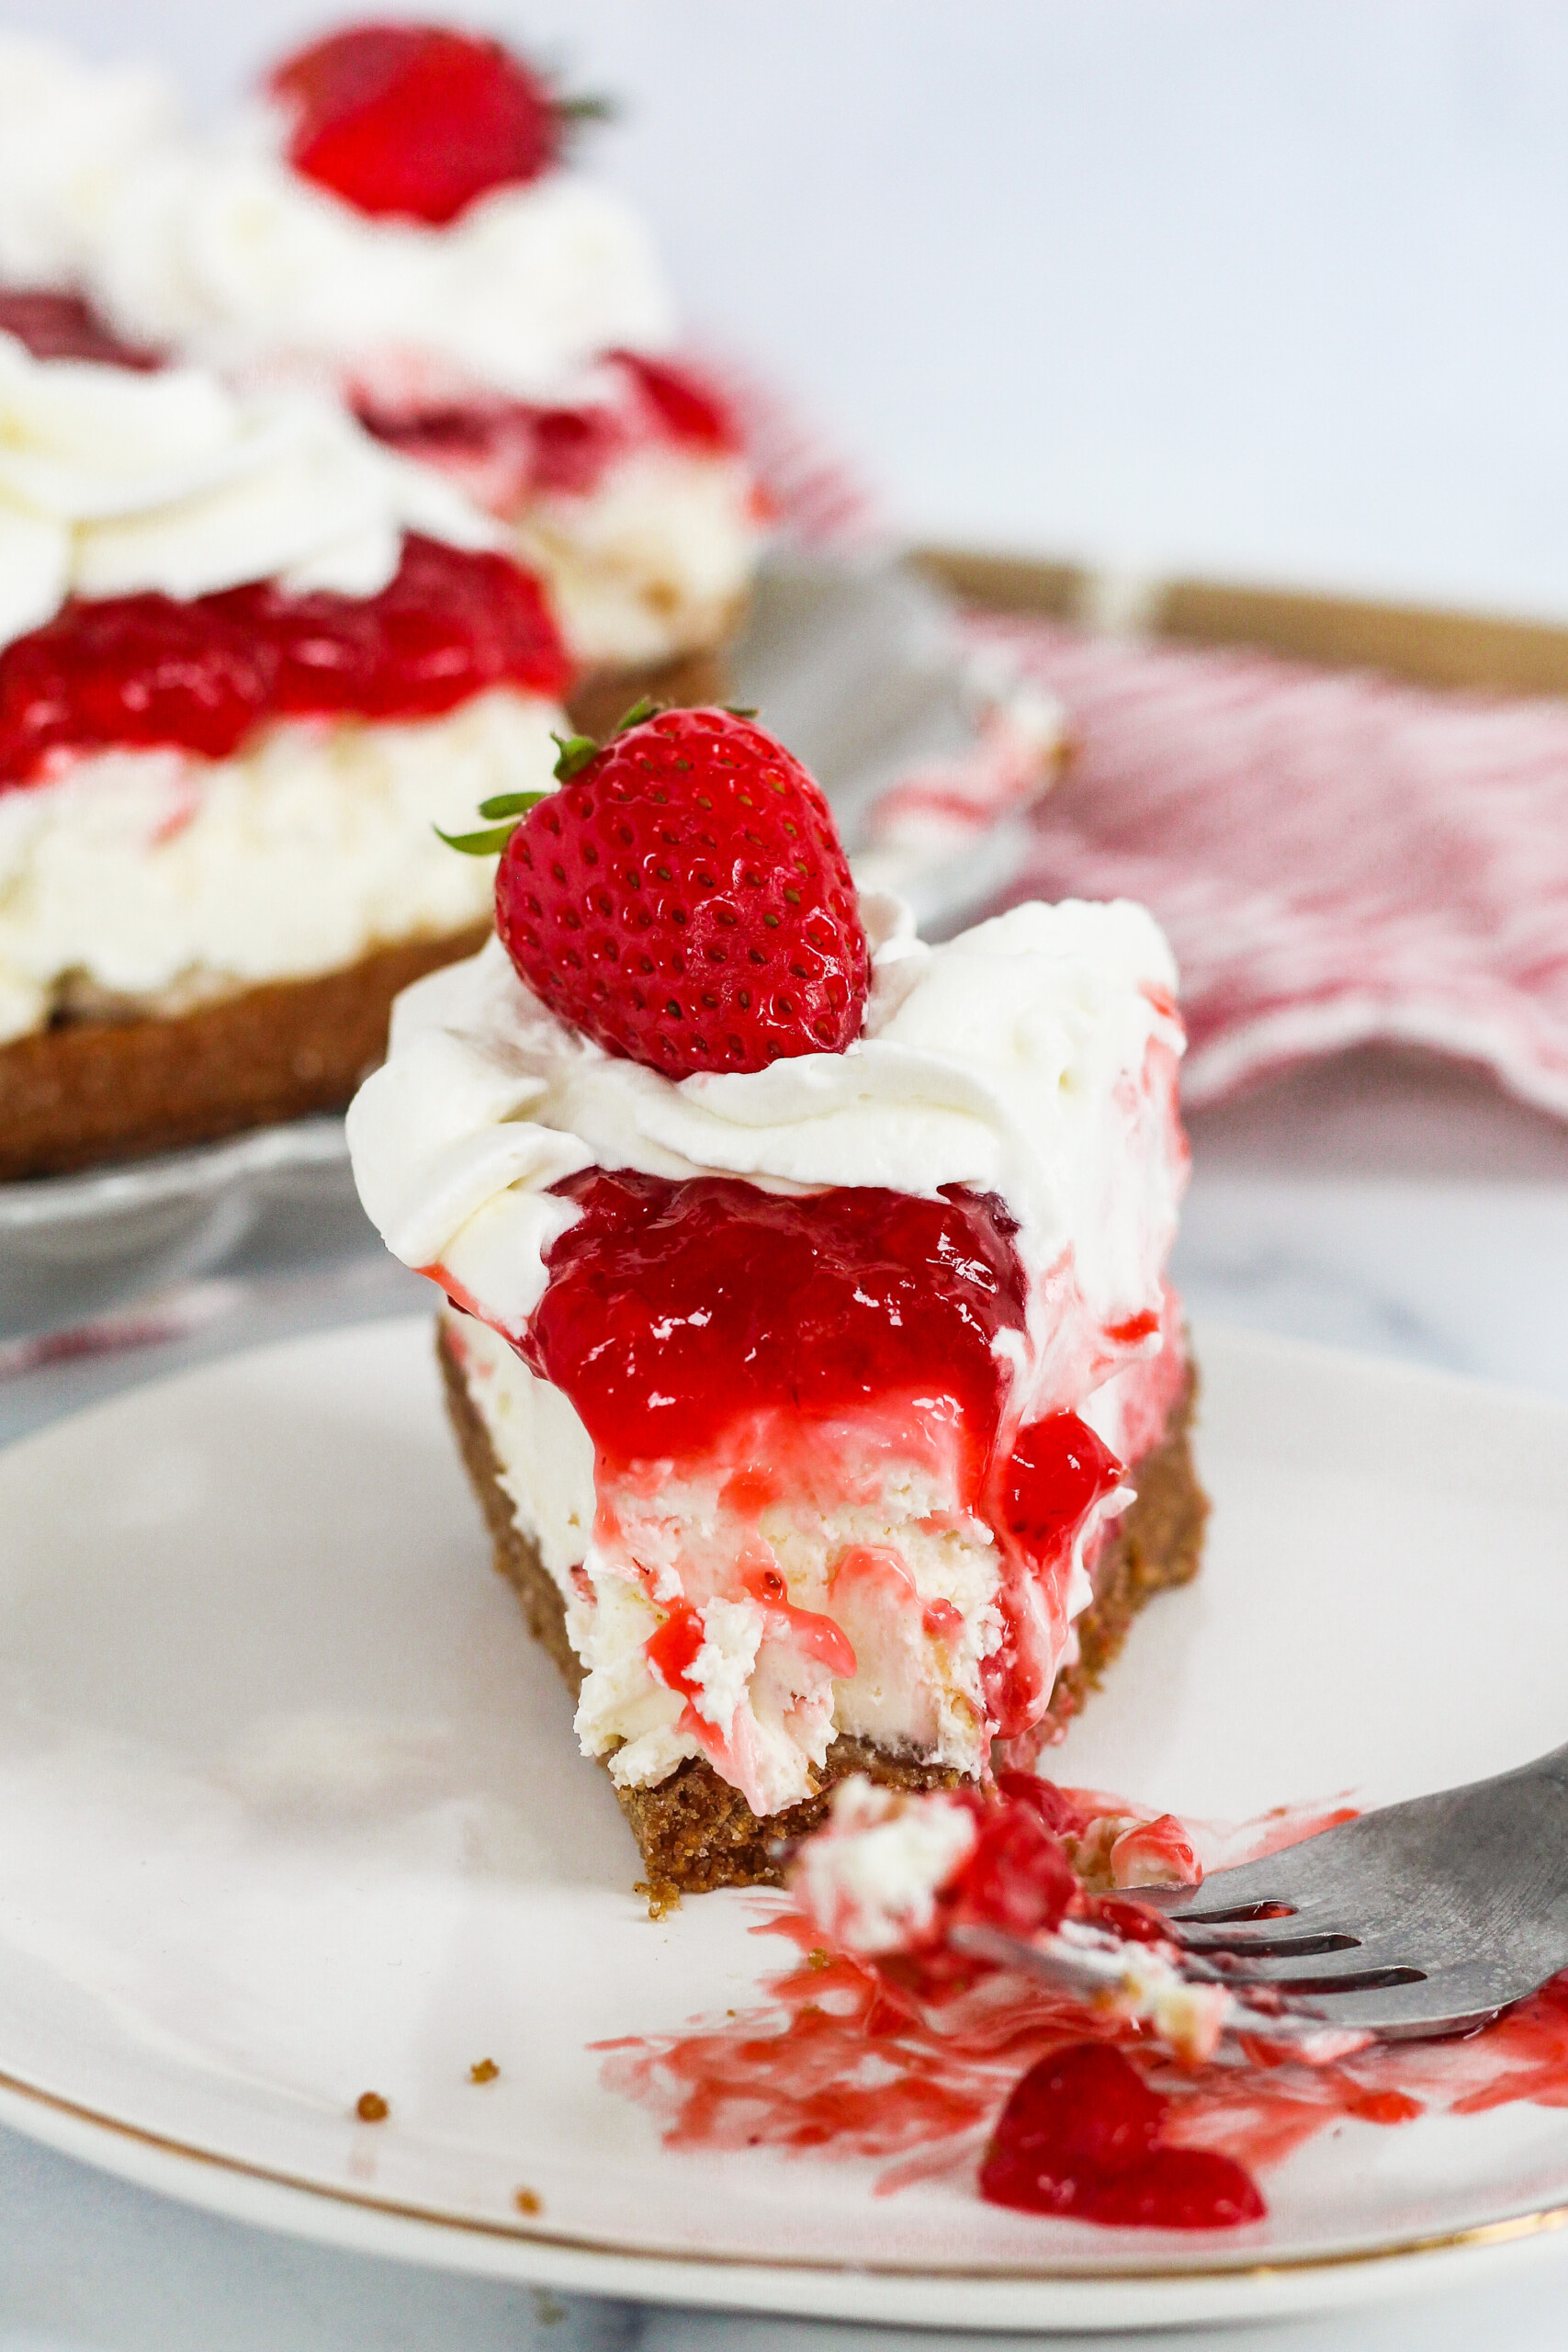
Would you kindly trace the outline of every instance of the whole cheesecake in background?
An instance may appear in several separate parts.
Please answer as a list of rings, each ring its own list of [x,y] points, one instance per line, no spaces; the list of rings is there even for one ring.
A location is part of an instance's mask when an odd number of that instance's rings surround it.
[[[1193,1381],[1166,1270],[1187,1162],[1175,1091],[1182,1039],[1170,954],[1151,918],[1135,905],[1022,905],[937,948],[919,943],[896,900],[857,900],[825,799],[785,750],[741,716],[672,710],[563,753],[560,787],[522,817],[497,869],[497,938],[476,958],[418,983],[395,1007],[390,1056],[351,1106],[348,1133],[361,1196],[394,1251],[447,1294],[439,1338],[451,1411],[505,1571],[574,1690],[581,1747],[605,1762],[640,1844],[653,1896],[775,1877],[778,1842],[813,1826],[834,1782],[855,1770],[898,1787],[984,1783],[996,1758],[1025,1767],[1078,1704],[1146,1596],[1195,1572],[1205,1510],[1186,1444]]]
[[[685,697],[717,691],[716,659],[740,616],[760,545],[761,499],[722,399],[674,356],[675,313],[644,229],[629,207],[570,167],[578,107],[499,42],[437,26],[367,24],[328,35],[277,65],[253,107],[207,139],[179,129],[143,76],[88,74],[31,42],[0,42],[0,145],[25,105],[29,128],[11,165],[0,155],[0,270],[13,282],[82,294],[124,342],[197,360],[243,383],[303,381],[333,389],[378,436],[442,470],[510,526],[520,557],[544,578],[582,680],[579,709],[614,717],[646,685]]]
[[[547,779],[570,665],[536,582],[514,562],[500,528],[442,481],[384,449],[333,404],[294,390],[242,397],[197,368],[161,368],[115,344],[70,296],[0,294],[0,1179],[40,1175],[178,1145],[343,1102],[384,1049],[389,1001],[410,978],[479,944],[491,918],[490,869],[453,857],[433,830],[466,821],[476,801]]]

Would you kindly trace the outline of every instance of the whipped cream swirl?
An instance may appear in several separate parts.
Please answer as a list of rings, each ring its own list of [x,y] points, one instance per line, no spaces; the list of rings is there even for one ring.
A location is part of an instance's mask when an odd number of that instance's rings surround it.
[[[107,232],[122,189],[141,161],[158,152],[178,134],[179,108],[171,85],[153,71],[139,67],[85,68],[52,43],[0,33],[0,278],[20,286],[72,288],[84,279],[99,238]]]
[[[505,545],[505,534],[438,477],[382,448],[332,403],[298,390],[240,398],[203,371],[183,368],[148,374],[73,360],[36,361],[15,337],[0,334],[0,644],[42,625],[70,594],[98,599],[153,589],[184,599],[275,576],[295,590],[330,589],[360,598],[376,594],[396,573],[404,533],[412,529],[467,548]]]
[[[395,1254],[417,1269],[437,1268],[498,1330],[518,1337],[546,1285],[545,1254],[577,1212],[549,1188],[592,1164],[679,1179],[731,1174],[781,1191],[877,1185],[927,1197],[949,1183],[1000,1195],[1013,1216],[1030,1291],[1030,1329],[1015,1364],[1017,1405],[1028,1414],[1075,1406],[1118,1365],[1157,1351],[1163,1275],[1187,1166],[1174,1100],[1176,1063],[1183,1046],[1171,953],[1151,915],[1133,902],[1023,904],[938,947],[920,943],[897,899],[862,898],[874,953],[874,983],[862,1038],[841,1054],[786,1057],[756,1073],[703,1073],[679,1081],[603,1051],[551,1014],[519,980],[500,944],[408,990],[395,1009],[389,1061],[366,1082],[349,1113],[349,1142],[361,1198]]]
[[[293,172],[281,152],[282,126],[271,111],[254,110],[215,140],[172,139],[136,158],[110,210],[97,221],[86,274],[96,300],[122,331],[235,373],[290,365],[434,400],[487,387],[521,400],[560,401],[591,394],[592,362],[610,348],[666,349],[675,333],[671,305],[643,225],[622,199],[565,170],[486,195],[446,227],[366,215]]]

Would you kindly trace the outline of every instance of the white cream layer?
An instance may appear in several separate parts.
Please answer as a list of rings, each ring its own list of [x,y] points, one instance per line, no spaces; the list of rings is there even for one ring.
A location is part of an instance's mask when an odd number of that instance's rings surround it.
[[[113,750],[71,758],[52,780],[0,792],[0,1043],[42,1027],[58,1006],[168,1012],[264,980],[302,978],[345,967],[383,944],[459,931],[488,919],[492,904],[494,861],[455,854],[432,829],[464,830],[479,800],[499,791],[547,787],[556,754],[549,730],[564,724],[553,703],[498,688],[439,718],[389,724],[346,718],[282,721],[231,758],[213,762],[175,750]]]
[[[141,159],[156,154],[178,131],[179,108],[172,86],[163,76],[144,67],[86,68],[53,44],[16,34],[0,34],[0,279],[19,286],[69,288],[81,283],[127,179]]]
[[[35,360],[17,339],[0,334],[0,644],[39,627],[71,595],[103,599],[152,589],[181,600],[276,576],[291,590],[330,589],[355,597],[374,596],[396,573],[405,533],[415,530],[468,548],[504,545],[504,533],[439,477],[378,445],[335,405],[299,391],[240,398],[205,372],[188,368],[145,373],[74,360]]]
[[[589,666],[657,662],[722,643],[733,628],[748,591],[760,543],[752,477],[743,459],[655,446],[627,454],[585,496],[547,495],[533,500],[513,518],[514,544],[522,561],[547,581],[556,616],[574,657]]]

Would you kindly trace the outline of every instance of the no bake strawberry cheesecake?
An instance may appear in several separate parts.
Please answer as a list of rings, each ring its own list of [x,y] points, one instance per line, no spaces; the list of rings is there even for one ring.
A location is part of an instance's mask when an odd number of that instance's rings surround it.
[[[854,1769],[895,1786],[982,1785],[996,1757],[1024,1763],[1059,1730],[1149,1592],[1195,1572],[1204,1510],[1186,1444],[1192,1380],[1166,1266],[1187,1165],[1175,1094],[1182,1037],[1170,954],[1150,916],[1132,903],[1021,905],[937,948],[919,943],[896,900],[857,897],[824,797],[791,754],[746,717],[708,708],[643,717],[604,745],[569,743],[556,788],[520,819],[497,868],[497,937],[479,956],[410,989],[395,1009],[390,1056],[352,1104],[348,1132],[360,1193],[394,1252],[446,1293],[439,1341],[453,1418],[505,1570],[577,1694],[581,1745],[608,1766],[656,1895],[776,1877],[780,1840],[812,1825],[832,1783]]]
[[[382,439],[436,467],[509,526],[521,558],[545,578],[591,706],[613,718],[652,676],[684,696],[714,691],[714,662],[741,612],[760,544],[761,503],[724,400],[675,355],[674,310],[643,226],[626,204],[571,167],[573,139],[592,104],[572,100],[498,41],[440,26],[367,23],[333,33],[283,61],[250,109],[207,138],[183,129],[143,76],[90,75],[33,43],[0,43],[0,132],[24,99],[34,126],[13,171],[0,159],[0,275],[86,296],[121,338],[209,365],[241,383],[292,381],[330,388]],[[84,133],[100,122],[117,132],[103,162],[84,152]],[[40,114],[55,120],[52,141],[39,138]]]
[[[381,447],[334,406],[296,391],[241,397],[199,369],[159,368],[113,342],[69,296],[0,294],[0,1178],[44,1174],[342,1102],[383,1048],[390,997],[418,972],[479,944],[491,918],[490,870],[454,857],[435,836],[494,795],[548,779],[569,663],[536,582],[513,561],[499,528],[443,481]]]

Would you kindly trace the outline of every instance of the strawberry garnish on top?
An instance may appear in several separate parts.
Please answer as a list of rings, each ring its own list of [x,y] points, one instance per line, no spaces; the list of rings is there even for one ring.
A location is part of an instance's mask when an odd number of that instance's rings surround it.
[[[344,28],[299,51],[274,69],[266,87],[291,117],[287,155],[296,171],[369,216],[399,215],[438,226],[446,225],[492,188],[531,182],[555,164],[573,120],[606,111],[599,100],[563,100],[542,76],[494,40],[434,25],[371,23]]]
[[[847,861],[825,796],[799,762],[746,714],[716,708],[658,711],[639,705],[604,747],[582,736],[562,742],[558,790],[536,800],[515,826],[465,837],[457,846],[502,851],[496,884],[497,930],[521,978],[553,1011],[605,1048],[679,1079],[701,1070],[756,1071],[784,1057],[844,1050],[861,1033],[869,979],[869,950]],[[526,797],[486,803],[482,814],[505,815],[523,806]]]

